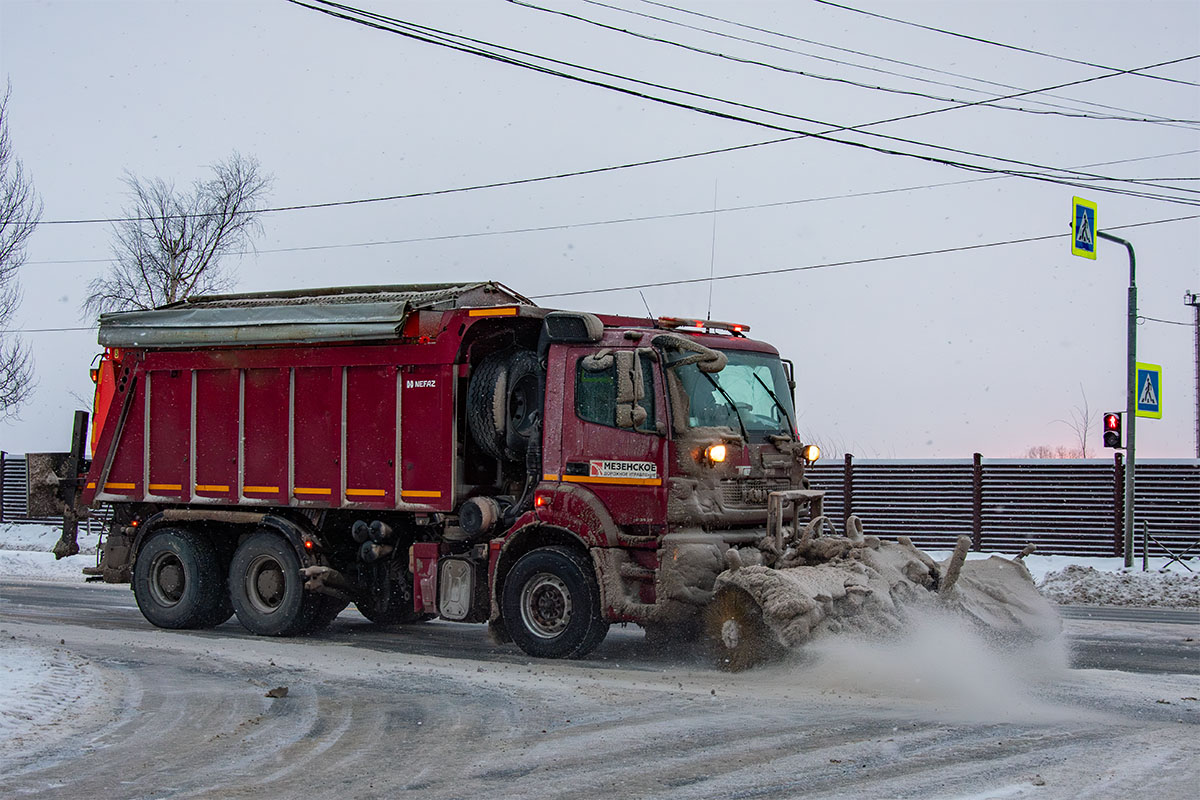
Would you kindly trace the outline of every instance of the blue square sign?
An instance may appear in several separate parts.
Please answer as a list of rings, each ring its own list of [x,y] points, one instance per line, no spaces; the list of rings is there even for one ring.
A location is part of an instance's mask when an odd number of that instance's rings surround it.
[[[1136,417],[1162,419],[1162,369],[1159,365],[1137,362],[1136,367]]]
[[[1097,210],[1096,204],[1074,196],[1072,208],[1072,254],[1091,259],[1096,259],[1096,238]]]

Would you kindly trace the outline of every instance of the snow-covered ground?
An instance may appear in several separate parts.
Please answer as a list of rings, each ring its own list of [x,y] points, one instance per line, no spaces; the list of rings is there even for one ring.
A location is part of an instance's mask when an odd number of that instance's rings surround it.
[[[568,662],[535,666],[522,662],[445,659],[415,651],[405,653],[406,664],[380,667],[378,652],[333,641],[320,646],[272,639],[223,645],[205,637],[162,637],[149,628],[120,633],[133,648],[160,648],[169,669],[220,653],[224,670],[236,670],[242,660],[254,681],[249,692],[264,709],[276,708],[261,698],[265,687],[291,684],[294,702],[316,702],[322,691],[336,697],[341,710],[346,679],[395,667],[400,686],[418,669],[429,681],[452,680],[455,687],[471,681],[499,698],[489,713],[560,715],[567,701],[550,691],[562,683],[576,699],[600,692],[594,706],[573,709],[566,722],[607,731],[614,708],[658,702],[646,725],[664,725],[678,713],[687,734],[671,734],[670,741],[691,742],[692,726],[712,723],[723,735],[745,730],[745,741],[771,741],[749,719],[758,713],[775,713],[772,692],[800,692],[806,714],[821,703],[840,725],[861,706],[865,741],[879,735],[874,716],[891,714],[892,702],[910,715],[933,703],[939,720],[926,731],[910,721],[882,730],[885,737],[912,736],[896,748],[926,747],[931,731],[951,730],[947,737],[972,736],[970,748],[999,747],[990,740],[993,719],[1004,723],[1017,739],[1044,735],[1056,754],[1023,780],[985,793],[957,792],[953,797],[1071,797],[1079,787],[1113,776],[1087,777],[1094,760],[1115,764],[1134,739],[1159,759],[1145,767],[1166,773],[1160,797],[1190,796],[1191,759],[1187,735],[1177,724],[1190,720],[1195,694],[1195,675],[1150,676],[1116,671],[1086,670],[1076,675],[1067,672],[1065,652],[1058,646],[1010,654],[997,662],[977,640],[955,627],[938,622],[921,626],[904,642],[869,643],[852,638],[827,640],[808,654],[801,683],[786,663],[741,679],[685,665],[666,670],[597,671]],[[139,666],[123,685],[92,648],[92,632],[83,626],[45,626],[0,619],[0,766],[13,765],[55,742],[70,741],[79,726],[110,718],[142,688]],[[1025,561],[1045,595],[1061,603],[1200,608],[1200,577],[1177,564],[1164,573],[1165,559],[1151,561],[1151,571],[1124,573],[1120,559],[1031,556]],[[83,581],[81,568],[95,563],[94,540],[80,540],[93,551],[56,562],[50,551],[59,533],[49,526],[0,525],[0,576],[67,583]],[[1131,739],[1092,742],[1075,723],[1062,723],[1057,714],[1099,715],[1114,696],[1140,714],[1178,714],[1178,719],[1135,731]],[[677,685],[685,705],[725,703],[719,716],[679,709],[645,687],[661,680],[668,689]],[[550,738],[517,752],[516,758],[539,759],[547,746],[574,758],[567,745]],[[436,698],[415,724],[436,731],[439,753],[444,747],[436,715],[446,704]],[[840,765],[848,756],[837,748],[822,752],[815,769]],[[1171,643],[1193,635],[1192,626],[1162,626]],[[292,717],[276,720],[287,741],[299,740]],[[1095,727],[1099,731],[1121,731],[1129,716]],[[344,717],[333,738],[344,736],[358,717]],[[812,741],[812,731],[802,728],[789,732],[794,741]],[[1130,784],[1127,761],[1109,769]],[[511,742],[502,739],[503,758],[514,758]],[[266,725],[272,721],[263,710],[250,721]],[[457,716],[444,727],[453,733],[463,721]],[[1073,741],[1084,741],[1079,752],[1062,750]],[[314,733],[315,747],[331,746]],[[146,706],[149,715],[160,705],[157,699]],[[1030,758],[1014,750],[1007,759]],[[359,738],[376,736],[368,726]],[[538,731],[550,727],[538,716]],[[940,561],[949,551],[930,553]]]

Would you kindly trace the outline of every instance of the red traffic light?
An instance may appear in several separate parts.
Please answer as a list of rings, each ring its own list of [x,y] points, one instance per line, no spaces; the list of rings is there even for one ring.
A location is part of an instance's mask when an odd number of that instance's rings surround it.
[[[1122,420],[1120,412],[1108,412],[1103,415],[1103,446],[1106,448],[1122,448]]]

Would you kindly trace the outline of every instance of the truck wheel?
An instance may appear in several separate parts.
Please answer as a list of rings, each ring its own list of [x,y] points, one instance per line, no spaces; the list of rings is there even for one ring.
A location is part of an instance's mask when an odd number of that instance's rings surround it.
[[[598,585],[590,562],[570,549],[556,546],[542,548],[529,552],[519,559],[505,578],[502,602],[502,613],[505,626],[513,641],[525,652],[536,657],[555,658],[575,658],[585,656],[603,641],[608,629],[608,622],[601,617]]]
[[[231,597],[239,622],[252,633],[271,636],[292,636],[310,631],[319,610],[319,596],[304,591],[299,558],[289,542],[276,534],[261,532],[250,536],[239,545],[231,561],[228,583]]]
[[[468,388],[467,417],[469,429],[474,440],[486,453],[500,460],[519,461],[524,458],[529,439],[534,433],[533,421],[538,408],[538,380],[539,364],[536,355],[529,350],[517,349],[490,355],[481,361],[472,374]]]
[[[725,588],[718,592],[704,613],[704,629],[717,666],[722,669],[733,672],[741,671],[782,655],[783,650],[763,620],[761,609],[751,596],[741,589]]]
[[[349,601],[340,599],[327,595],[319,595],[312,598],[317,607],[312,620],[305,633],[316,633],[327,629],[338,616],[348,606]]]
[[[232,613],[220,560],[215,546],[206,538],[190,530],[169,528],[154,533],[143,546],[137,556],[133,573],[133,588],[137,605],[147,620],[158,627],[174,629],[205,628],[224,622]]]

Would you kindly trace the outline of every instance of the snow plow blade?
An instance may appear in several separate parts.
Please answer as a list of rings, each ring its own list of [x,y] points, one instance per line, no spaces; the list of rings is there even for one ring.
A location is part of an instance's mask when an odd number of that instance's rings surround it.
[[[856,517],[849,520],[849,536],[818,536],[821,530],[833,527],[827,518],[814,519],[799,535],[786,536],[778,553],[765,553],[767,565],[740,566],[736,560],[715,579],[713,600],[704,613],[705,632],[719,667],[735,672],[770,660],[817,637],[842,633],[869,635],[902,634],[907,623],[921,615],[948,611],[997,636],[1016,639],[1052,639],[1062,631],[1056,607],[1040,595],[1022,560],[993,556],[984,560],[965,561],[970,539],[961,536],[952,557],[938,563],[904,536],[894,542],[863,535]]]

